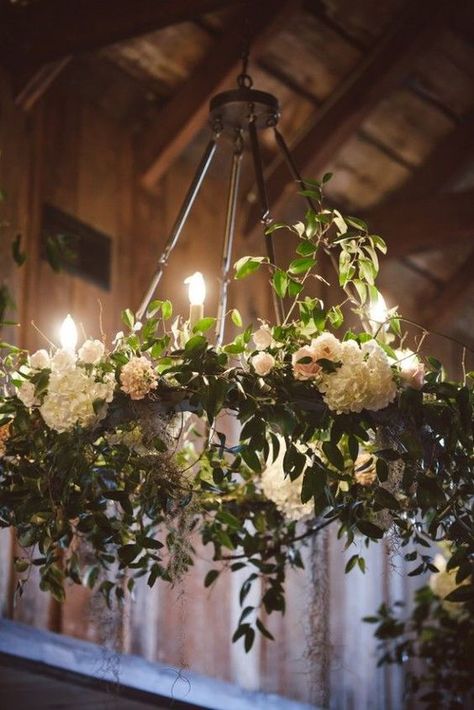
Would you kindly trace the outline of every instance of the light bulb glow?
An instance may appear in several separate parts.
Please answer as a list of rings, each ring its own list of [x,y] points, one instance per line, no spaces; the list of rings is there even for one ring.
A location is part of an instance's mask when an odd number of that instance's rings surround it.
[[[78,336],[77,329],[74,320],[69,313],[64,320],[61,326],[60,331],[60,339],[61,347],[65,350],[69,351],[74,352],[77,344]]]
[[[384,297],[379,292],[377,301],[373,302],[370,307],[369,312],[369,316],[371,323],[371,329],[376,330],[383,324],[384,324],[388,317],[388,309]]]
[[[191,307],[195,305],[200,306],[204,304],[206,293],[205,281],[201,272],[196,272],[184,280],[184,283],[188,285],[188,294]]]

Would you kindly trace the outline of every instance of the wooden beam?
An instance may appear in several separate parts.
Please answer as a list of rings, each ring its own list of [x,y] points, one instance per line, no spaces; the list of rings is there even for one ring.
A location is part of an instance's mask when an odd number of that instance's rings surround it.
[[[23,78],[13,77],[14,86],[13,95],[15,104],[26,111],[31,110],[35,104],[39,101],[47,90],[67,65],[70,61],[70,57],[65,57],[64,59],[46,64],[36,70],[31,74]]]
[[[392,25],[388,31],[348,77],[341,84],[316,114],[313,124],[301,139],[290,148],[295,162],[302,175],[318,176],[343,144],[359,127],[367,115],[386,94],[397,85],[412,65],[414,57],[432,42],[440,28],[447,6],[443,0],[418,0],[418,2],[408,2],[404,11]],[[277,212],[288,191],[295,191],[295,186],[289,178],[287,167],[283,161],[277,161],[267,179],[267,186],[273,213]],[[258,205],[250,207],[245,231],[250,234],[258,223]]]
[[[142,175],[141,183],[148,189],[153,189],[157,182],[200,129],[204,127],[207,120],[209,99],[216,93],[232,86],[239,71],[238,59],[241,52],[242,40],[241,33],[235,29],[246,23],[252,43],[252,59],[255,60],[264,47],[267,40],[298,7],[298,3],[290,0],[259,0],[236,14],[230,24],[229,28],[216,42],[199,66],[176,94],[167,103],[154,119],[137,138],[137,153]]]
[[[462,192],[445,193],[390,202],[375,208],[365,215],[371,231],[380,235],[387,241],[389,257],[398,257],[429,249],[449,249],[454,242],[468,242],[474,239],[474,189]]]
[[[447,320],[452,320],[460,309],[466,302],[466,298],[470,287],[474,282],[474,249],[465,261],[448,280],[438,295],[425,306],[419,317],[420,324],[429,329],[429,328],[440,325]]]
[[[396,201],[405,197],[414,197],[427,195],[437,191],[449,185],[472,161],[474,154],[474,111],[462,120],[458,126],[438,143],[427,159],[398,190],[390,194],[387,201]]]
[[[244,0],[99,0],[47,0],[25,4],[2,1],[0,5],[0,62],[12,71],[38,68],[47,63],[59,60],[70,55],[92,50],[177,23],[194,19],[205,13],[221,9]]]

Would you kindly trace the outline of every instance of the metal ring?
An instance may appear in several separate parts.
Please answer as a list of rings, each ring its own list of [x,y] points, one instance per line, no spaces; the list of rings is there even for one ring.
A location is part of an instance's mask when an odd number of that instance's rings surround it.
[[[244,88],[252,88],[253,84],[253,81],[250,75],[246,73],[241,73],[237,78],[237,83],[239,87]]]

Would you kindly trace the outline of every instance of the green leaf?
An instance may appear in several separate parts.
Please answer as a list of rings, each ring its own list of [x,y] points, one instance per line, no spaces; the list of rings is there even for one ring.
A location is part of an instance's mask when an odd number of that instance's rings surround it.
[[[280,298],[284,298],[286,294],[287,289],[288,285],[288,277],[285,271],[278,269],[274,273],[272,281],[275,291]]]
[[[164,320],[168,320],[172,317],[173,307],[172,309],[172,304],[169,300],[165,300],[162,305],[162,315]]]
[[[326,457],[331,464],[341,471],[344,471],[345,466],[344,463],[344,458],[338,447],[330,441],[328,442],[324,442],[322,445],[323,450]]]
[[[358,562],[359,556],[357,553],[350,558],[345,567],[345,572],[346,574],[350,572]]]
[[[303,257],[312,256],[316,249],[315,245],[313,241],[307,239],[303,239],[300,243],[296,249],[296,251],[299,255]]]
[[[268,263],[268,259],[265,257],[253,257],[245,256],[240,259],[234,264],[234,268],[236,272],[234,278],[237,279],[242,279],[255,272],[259,269],[262,263]]]
[[[448,594],[444,599],[450,602],[465,602],[474,600],[474,585],[464,585],[457,588]]]
[[[292,261],[289,266],[289,271],[295,275],[307,272],[310,269],[316,264],[316,260],[311,257],[302,257],[304,258],[299,258]]]
[[[243,323],[241,315],[238,309],[234,308],[231,313],[231,318],[233,323],[238,327],[242,327]]]
[[[256,620],[256,625],[258,629],[262,634],[264,636],[270,640],[274,640],[274,637],[270,632],[258,618]]]
[[[384,536],[384,531],[379,527],[371,522],[366,520],[359,520],[356,525],[360,532],[370,538],[376,539],[380,539]]]
[[[303,290],[304,286],[300,282],[296,281],[293,279],[289,279],[288,288],[288,294],[290,297],[294,297],[298,295]]]
[[[211,570],[207,573],[204,582],[205,589],[206,588],[210,587],[213,583],[218,577],[221,571],[214,569],[212,570]]]
[[[216,322],[216,318],[212,317],[206,317],[199,320],[193,328],[193,333],[205,332],[214,326]]]
[[[127,308],[127,309],[123,310],[121,314],[121,318],[124,323],[128,328],[132,329],[135,321],[135,319],[134,315],[131,310]]]

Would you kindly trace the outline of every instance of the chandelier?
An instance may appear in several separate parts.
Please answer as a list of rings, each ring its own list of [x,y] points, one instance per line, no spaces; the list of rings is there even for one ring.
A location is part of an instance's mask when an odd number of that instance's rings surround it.
[[[272,130],[278,147],[288,167],[292,178],[303,190],[305,187],[286,142],[278,127],[280,108],[278,99],[270,93],[254,89],[252,78],[248,72],[249,53],[247,48],[242,54],[242,69],[237,78],[237,88],[222,92],[214,96],[210,102],[209,122],[212,132],[173,226],[150,283],[144,295],[136,314],[138,320],[142,319],[162,278],[170,256],[177,244],[199,191],[217,150],[219,141],[224,134],[232,140],[233,152],[228,183],[220,278],[220,287],[216,328],[216,344],[222,344],[225,330],[225,315],[227,305],[241,170],[242,156],[247,145],[251,152],[259,205],[259,217],[265,231],[265,245],[270,264],[276,263],[272,233],[266,229],[272,221],[265,180],[259,134],[263,130]],[[191,306],[201,306],[203,300],[195,299],[196,291],[202,292],[202,277],[199,272],[189,279]],[[283,300],[273,293],[273,304],[276,324],[281,324],[284,314]],[[191,323],[198,317],[192,307]],[[314,206],[308,198],[309,206]]]

